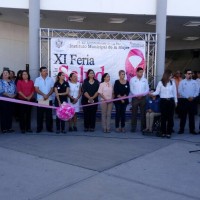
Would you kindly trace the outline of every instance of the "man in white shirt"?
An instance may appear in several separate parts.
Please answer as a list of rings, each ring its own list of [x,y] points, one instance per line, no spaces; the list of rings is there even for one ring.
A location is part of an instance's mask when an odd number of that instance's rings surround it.
[[[52,96],[54,84],[54,82],[52,78],[48,77],[48,71],[46,67],[41,67],[40,70],[41,76],[36,78],[34,86],[35,86],[35,90],[37,94],[37,102],[41,104],[52,105]],[[41,132],[43,128],[43,116],[45,113],[46,121],[46,128],[48,132],[52,132],[53,123],[52,114],[52,109],[39,107],[37,109],[37,133]]]
[[[192,79],[192,72],[190,69],[186,69],[185,72],[185,79],[183,79],[180,83],[178,87],[178,91],[182,99],[181,104],[180,126],[180,129],[178,133],[180,134],[184,133],[184,130],[186,122],[187,114],[189,117],[189,125],[190,133],[192,134],[196,134],[195,129],[195,120],[194,120],[196,109],[196,98],[199,94],[199,88],[197,82],[197,81]]]
[[[133,95],[136,97],[132,98],[132,113],[131,132],[135,132],[137,127],[137,120],[138,108],[140,108],[141,127],[141,131],[145,129],[146,127],[145,119],[146,119],[145,115],[146,109],[146,96],[149,92],[149,87],[147,79],[143,77],[143,73],[144,73],[143,69],[139,67],[138,69],[137,67],[136,76],[130,79],[130,90]]]

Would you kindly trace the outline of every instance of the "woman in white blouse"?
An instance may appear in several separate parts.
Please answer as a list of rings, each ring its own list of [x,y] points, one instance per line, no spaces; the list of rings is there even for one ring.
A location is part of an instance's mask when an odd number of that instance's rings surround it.
[[[172,76],[172,72],[173,71],[166,69],[161,80],[158,84],[155,92],[154,92],[150,94],[154,96],[156,95],[160,95],[160,101],[161,121],[161,131],[162,137],[164,137],[171,138],[171,134],[173,129],[174,121],[173,116],[174,118],[174,111],[175,107],[177,104],[177,95],[176,86],[174,82],[174,81],[171,80]]]
[[[77,114],[80,110],[80,100],[79,102],[82,93],[81,92],[81,85],[79,81],[78,83],[78,78],[76,73],[71,73],[69,77],[69,82],[68,80],[69,86],[69,95],[68,95],[70,102],[69,100],[69,104],[71,104],[75,109],[75,114],[73,118],[69,121],[69,129],[70,133],[72,131],[77,131],[77,124],[76,126],[77,120]]]

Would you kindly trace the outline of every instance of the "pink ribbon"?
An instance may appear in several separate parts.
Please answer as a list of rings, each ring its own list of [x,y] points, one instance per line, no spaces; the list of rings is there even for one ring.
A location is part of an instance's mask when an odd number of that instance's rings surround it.
[[[10,102],[22,104],[27,105],[33,106],[47,108],[56,109],[59,107],[45,105],[37,103],[26,101],[20,100],[9,98],[4,97],[0,97],[0,100]],[[140,96],[144,96],[148,94],[150,92],[145,92],[147,93],[144,93],[136,95],[130,95],[125,97],[121,97],[116,99],[112,99],[104,101],[102,101],[94,103],[83,105],[78,106],[80,107],[86,107],[94,105],[96,105],[104,103],[109,103],[122,100],[136,97]]]
[[[22,104],[33,106],[47,108],[57,109],[57,107],[45,105],[32,102],[20,100],[9,98],[4,97],[0,97],[0,100],[10,102]]]
[[[129,81],[132,77],[136,76],[136,72],[137,68],[141,67],[141,68],[145,69],[145,61],[143,53],[138,49],[133,49],[131,50],[130,50],[127,56],[125,63],[125,67],[127,78]],[[133,66],[130,61],[129,58],[133,56],[138,56],[143,60],[137,65],[139,66]]]

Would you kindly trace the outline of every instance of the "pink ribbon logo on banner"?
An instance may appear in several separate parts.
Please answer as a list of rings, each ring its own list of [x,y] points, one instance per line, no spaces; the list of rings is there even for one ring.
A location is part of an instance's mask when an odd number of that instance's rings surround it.
[[[133,49],[130,51],[129,52],[125,62],[125,68],[128,81],[129,80],[136,75],[136,72],[137,68],[141,67],[142,68],[145,70],[145,61],[143,53],[138,49]],[[133,66],[131,62],[130,63],[130,58],[133,56],[137,56],[141,58],[141,62],[136,66]]]

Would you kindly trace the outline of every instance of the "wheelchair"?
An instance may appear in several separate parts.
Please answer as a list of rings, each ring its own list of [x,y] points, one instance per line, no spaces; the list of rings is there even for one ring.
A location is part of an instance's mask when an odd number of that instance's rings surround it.
[[[156,116],[154,119],[152,130],[153,130],[153,134],[154,132],[156,136],[160,137],[161,135],[161,116]]]
[[[158,116],[154,117],[154,118],[152,130],[152,132],[143,132],[143,135],[153,136],[154,135],[158,137],[162,136],[161,135],[161,116]]]

